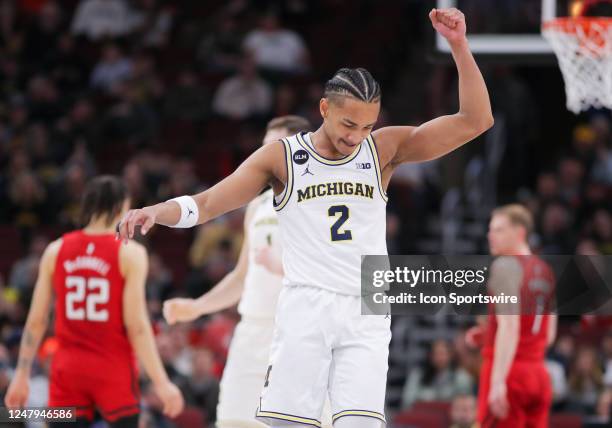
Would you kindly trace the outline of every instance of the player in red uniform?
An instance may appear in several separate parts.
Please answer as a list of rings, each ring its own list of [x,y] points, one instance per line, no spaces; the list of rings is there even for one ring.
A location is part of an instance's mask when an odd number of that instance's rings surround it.
[[[519,296],[517,304],[500,304],[491,307],[483,334],[483,363],[480,376],[479,401],[479,421],[482,428],[526,427],[533,428],[548,428],[548,419],[552,396],[552,387],[544,362],[546,349],[552,342],[556,334],[557,316],[549,313],[554,296],[554,275],[549,266],[541,259],[531,253],[527,240],[533,224],[532,215],[522,206],[514,204],[495,209],[490,220],[488,237],[491,254],[499,257],[492,263],[488,286],[491,294],[501,294]]]
[[[88,426],[96,408],[111,427],[137,427],[140,401],[135,351],[163,404],[165,414],[172,417],[182,412],[183,398],[177,387],[169,381],[158,354],[146,309],[144,286],[148,268],[148,257],[144,247],[132,240],[125,246],[115,238],[115,226],[130,206],[125,186],[116,177],[102,176],[91,181],[86,190],[82,202],[82,218],[85,228],[65,235],[48,246],[42,257],[31,306],[23,333],[16,372],[5,397],[7,407],[23,407],[28,399],[30,370],[37,349],[47,327],[52,298],[55,294],[55,332],[59,345],[52,362],[50,377],[49,407],[76,407],[76,413],[80,426]]]

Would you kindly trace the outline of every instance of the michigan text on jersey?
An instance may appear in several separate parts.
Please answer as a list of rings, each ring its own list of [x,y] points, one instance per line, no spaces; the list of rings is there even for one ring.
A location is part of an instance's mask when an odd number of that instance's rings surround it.
[[[374,186],[362,183],[346,182],[334,182],[328,183],[315,184],[308,186],[304,189],[297,189],[298,200],[297,202],[325,196],[350,195],[359,196],[371,199],[373,200]]]

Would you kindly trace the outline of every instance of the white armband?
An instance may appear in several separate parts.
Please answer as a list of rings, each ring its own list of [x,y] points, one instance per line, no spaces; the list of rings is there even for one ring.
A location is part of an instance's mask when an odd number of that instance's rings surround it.
[[[181,196],[165,201],[167,202],[174,201],[180,206],[181,210],[181,215],[179,221],[174,225],[169,227],[178,228],[190,228],[197,225],[199,217],[199,211],[198,206],[195,200],[190,196]]]

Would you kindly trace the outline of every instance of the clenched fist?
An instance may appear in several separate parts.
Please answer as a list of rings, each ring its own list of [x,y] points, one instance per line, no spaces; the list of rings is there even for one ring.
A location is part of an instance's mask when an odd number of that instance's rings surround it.
[[[456,8],[450,8],[448,9],[432,9],[429,15],[429,17],[435,30],[445,38],[450,43],[458,42],[464,40],[466,35],[466,23],[464,14]]]
[[[198,314],[194,299],[184,298],[175,298],[167,300],[163,304],[163,314],[167,323],[171,325],[180,322],[188,322],[198,318],[199,314]]]

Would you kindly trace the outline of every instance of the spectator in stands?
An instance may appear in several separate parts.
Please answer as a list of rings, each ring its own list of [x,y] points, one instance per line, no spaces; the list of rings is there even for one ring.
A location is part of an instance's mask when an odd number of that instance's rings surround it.
[[[278,117],[295,114],[297,107],[297,95],[295,89],[291,85],[287,84],[281,84],[276,90],[275,96],[274,107],[274,111],[273,116]]]
[[[184,158],[173,162],[172,169],[167,180],[160,184],[158,188],[157,195],[158,199],[166,200],[177,194],[191,194],[198,191],[198,181],[195,172],[195,166],[192,160]]]
[[[212,254],[218,246],[221,241],[229,241],[233,256],[236,261],[242,245],[243,235],[243,213],[235,211],[233,211],[212,222],[206,224],[199,228],[195,239],[190,249],[189,256],[190,263],[192,267],[201,267]]]
[[[118,98],[118,102],[113,105],[105,118],[104,133],[114,141],[118,141],[123,143],[127,143],[134,148],[146,146],[150,143],[154,136],[158,125],[157,114],[150,104],[143,101],[142,99],[144,87],[138,85],[135,79],[118,83],[114,85],[114,91]]]
[[[240,120],[266,116],[270,112],[272,105],[272,90],[268,84],[258,76],[254,62],[246,56],[241,63],[240,73],[223,81],[219,86],[213,98],[213,111],[218,115],[235,120]]]
[[[576,356],[569,373],[569,378],[568,409],[584,414],[590,414],[595,412],[598,398],[603,389],[603,374],[597,354],[594,348],[590,347],[583,347],[578,350]]]
[[[59,169],[53,156],[49,142],[48,128],[41,123],[36,123],[29,127],[27,134],[27,146],[31,155],[31,162],[32,170],[38,175],[45,186],[50,185],[57,177],[59,173]]]
[[[569,373],[571,364],[575,357],[576,349],[576,342],[574,337],[568,334],[564,334],[559,336],[554,345],[551,351],[551,358],[561,363],[564,369],[564,373]]]
[[[476,416],[477,414],[477,404],[476,399],[473,395],[465,394],[458,394],[452,401],[450,412],[451,428],[477,428]]]
[[[593,240],[588,239],[584,239],[578,243],[575,251],[576,255],[587,255],[591,256],[596,255],[601,255],[601,252],[598,250],[597,245]]]
[[[181,355],[182,349],[175,348],[175,343],[172,339],[170,333],[163,331],[157,334],[156,339],[157,347],[164,367],[170,379],[183,393],[185,397],[185,401],[189,402],[191,398],[187,393],[188,377],[177,369],[177,364]]]
[[[214,355],[207,347],[196,347],[192,353],[192,372],[189,377],[188,386],[190,390],[190,394],[194,400],[191,404],[205,411],[208,423],[211,424],[216,420],[216,408],[218,400],[219,390],[219,382],[215,377],[213,373],[214,361]]]
[[[143,53],[134,56],[132,63],[132,69],[131,78],[129,82],[130,86],[135,90],[135,97],[136,101],[149,104],[160,100],[164,94],[165,90],[163,82],[156,73],[157,68],[153,56]]]
[[[288,29],[282,28],[279,18],[276,14],[269,13],[262,16],[259,21],[259,26],[246,35],[243,45],[244,50],[252,55],[258,68],[264,71],[268,71],[274,73],[293,74],[306,72],[309,67],[309,56],[308,51],[303,40],[299,34]]]
[[[171,271],[167,268],[163,260],[158,254],[154,252],[150,254],[149,263],[149,268],[145,290],[146,290],[146,297],[149,311],[151,315],[151,318],[156,319],[161,316],[162,302],[172,293],[172,281],[173,279]]]
[[[80,165],[75,163],[68,166],[65,171],[60,183],[56,186],[57,196],[55,203],[57,219],[60,224],[69,227],[76,227],[80,224],[79,215],[81,198],[88,178],[84,168]]]
[[[210,109],[210,94],[208,90],[198,82],[198,78],[193,70],[187,69],[180,72],[177,81],[176,86],[170,88],[166,94],[164,110],[167,117],[186,120],[196,121],[200,121],[206,118]]]
[[[592,219],[592,231],[591,233],[593,241],[596,243],[598,251],[602,254],[607,255],[612,255],[612,217],[609,211],[602,209],[596,211]]]
[[[579,160],[585,168],[586,175],[588,175],[592,168],[596,158],[596,149],[597,135],[594,129],[590,125],[582,124],[575,127],[573,131],[572,146],[570,152],[570,156]]]
[[[13,265],[10,276],[9,281],[10,286],[20,291],[24,291],[33,287],[32,277],[38,270],[38,264],[43,253],[49,241],[44,235],[37,235],[32,239],[26,256],[20,259]]]
[[[177,371],[187,378],[191,377],[193,370],[193,360],[192,356],[193,350],[190,345],[190,327],[186,324],[177,324],[168,327],[164,334],[169,338],[173,353],[173,357],[172,364]]]
[[[133,67],[131,59],[124,56],[120,48],[116,44],[111,44],[106,46],[103,50],[100,61],[95,66],[91,75],[90,82],[92,87],[106,92],[110,92],[114,90],[116,85],[128,79],[132,76]]]
[[[88,64],[83,56],[78,53],[75,39],[70,33],[66,32],[61,35],[57,42],[57,46],[47,54],[45,61],[45,67],[56,83],[60,92],[71,94],[81,91],[87,81]]]
[[[81,0],[75,12],[72,24],[72,32],[76,35],[84,35],[93,40],[99,40],[105,37],[109,37],[113,38],[118,37],[125,36],[131,32],[134,26],[133,17],[128,4],[125,0]]]
[[[202,39],[199,45],[197,55],[198,59],[204,66],[207,70],[215,72],[234,72],[239,69],[242,59],[242,36],[238,28],[238,24],[237,19],[232,15],[227,13],[220,16],[213,24],[215,28]]]
[[[33,25],[26,31],[23,52],[23,56],[29,66],[34,68],[37,61],[45,60],[55,51],[62,26],[62,12],[57,2],[53,1],[49,1],[40,8]]]
[[[11,180],[9,187],[7,207],[9,221],[18,227],[28,228],[37,226],[47,223],[51,220],[51,216],[47,202],[47,192],[36,175],[29,171],[19,174]]]
[[[552,386],[552,400],[554,408],[560,407],[564,404],[567,397],[568,391],[567,379],[563,365],[557,360],[547,358],[545,361],[546,368],[549,374]]]
[[[96,144],[100,131],[100,126],[99,121],[96,115],[96,108],[92,100],[85,98],[78,98],[70,108],[66,115],[57,122],[54,132],[54,143],[56,160],[61,163],[68,158],[73,147],[79,140],[93,148],[99,148]]]
[[[297,109],[297,114],[309,120],[313,127],[313,129],[317,129],[322,124],[322,119],[319,108],[319,102],[324,90],[323,85],[318,82],[312,82],[306,87],[305,96],[301,101],[301,105]]]
[[[409,372],[404,389],[402,400],[403,407],[408,408],[416,401],[449,400],[459,394],[469,394],[474,386],[471,378],[462,368],[458,368],[449,343],[443,340],[437,340],[432,343],[428,360],[423,367],[415,367]]]
[[[608,185],[608,186],[612,185],[612,149],[609,147],[603,146],[598,149],[597,156],[592,172],[592,179],[596,182]]]
[[[232,246],[232,242],[226,238],[218,241],[216,246],[207,258],[202,266],[192,270],[189,275],[185,283],[184,287],[188,295],[194,298],[202,294],[202,290],[206,291],[216,283],[220,281],[224,276],[234,268],[236,262],[236,258]]]
[[[132,24],[137,32],[140,34],[140,42],[143,46],[159,48],[167,45],[172,28],[174,16],[174,11],[172,6],[166,6],[162,0],[139,0],[137,3],[137,9],[132,12]]]
[[[566,157],[559,162],[558,170],[560,185],[560,194],[562,199],[567,205],[573,209],[579,208],[581,201],[583,181],[585,175],[584,166],[577,158],[571,157]]]
[[[571,212],[562,203],[552,203],[545,207],[541,219],[541,232],[540,236],[541,240],[541,252],[544,254],[566,254],[572,251],[574,247],[573,240]]]
[[[537,184],[536,188],[537,194],[537,198],[541,204],[545,205],[551,203],[559,201],[560,197],[560,190],[559,188],[560,184],[557,175],[553,172],[548,171],[544,171],[539,174],[537,178]]]
[[[584,428],[603,428],[610,427],[612,420],[611,416],[612,398],[612,389],[606,389],[600,395],[597,403],[597,407],[595,415],[585,418]]]
[[[55,82],[45,75],[35,75],[28,83],[28,99],[29,119],[33,121],[41,121],[48,124],[53,122],[60,117],[64,107],[58,91]]]
[[[132,206],[139,206],[140,203],[145,203],[150,199],[149,190],[146,185],[146,177],[142,167],[138,161],[134,160],[126,164],[123,170],[122,177],[130,195]]]

